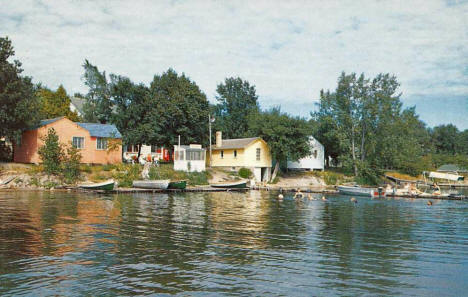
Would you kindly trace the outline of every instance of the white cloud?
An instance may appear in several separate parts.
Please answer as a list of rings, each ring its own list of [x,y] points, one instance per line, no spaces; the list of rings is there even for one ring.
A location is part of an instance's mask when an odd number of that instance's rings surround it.
[[[289,110],[305,116],[322,88],[334,88],[340,71],[364,73],[369,77],[381,72],[389,72],[398,76],[404,96],[442,95],[447,96],[468,96],[468,48],[468,3],[464,3],[435,1],[238,1],[49,1],[16,1],[0,0],[0,35],[8,35],[13,41],[18,59],[23,62],[25,73],[51,87],[56,87],[62,83],[71,93],[87,91],[81,80],[83,59],[88,59],[102,70],[128,76],[134,81],[148,83],[154,74],[163,72],[171,67],[190,76],[213,101],[216,85],[228,76],[240,76],[255,84],[263,106],[278,104]]]

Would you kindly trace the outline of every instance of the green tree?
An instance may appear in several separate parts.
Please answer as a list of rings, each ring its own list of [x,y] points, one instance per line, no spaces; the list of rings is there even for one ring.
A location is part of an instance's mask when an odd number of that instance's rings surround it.
[[[85,72],[83,78],[86,86],[88,86],[89,90],[86,96],[86,101],[83,106],[84,120],[88,122],[93,122],[108,123],[111,117],[113,103],[111,99],[111,93],[110,88],[105,71],[101,73],[98,68],[90,63],[87,59],[83,65]]]
[[[36,125],[39,119],[38,111],[38,104],[31,78],[27,77],[21,76],[21,64],[17,59],[10,63],[9,59],[14,56],[14,50],[10,40],[7,38],[0,38],[0,138],[5,137],[13,142],[20,136],[22,131],[27,128]]]
[[[292,117],[286,113],[282,113],[280,108],[273,108],[268,111],[256,113],[250,113],[247,120],[249,129],[246,133],[251,136],[259,136],[267,142],[271,150],[272,156],[276,162],[275,168],[271,179],[275,179],[279,169],[279,164],[291,160],[295,161],[310,154],[309,136],[311,135],[311,131],[310,126],[305,119],[298,117]]]
[[[47,135],[43,138],[44,144],[39,148],[38,153],[43,163],[44,168],[45,172],[49,175],[58,175],[61,171],[61,162],[63,161],[64,157],[63,147],[59,141],[59,138],[54,128],[49,128]]]
[[[76,122],[81,120],[77,113],[70,110],[70,106],[71,100],[66,91],[62,85],[60,85],[55,92],[49,89],[45,88],[40,88],[36,93],[39,100],[40,106],[40,110],[41,118],[46,119],[55,118],[61,116],[65,116],[69,119]]]
[[[459,152],[463,154],[468,155],[468,129],[466,129],[458,134],[458,147]]]
[[[395,76],[387,74],[380,74],[372,79],[366,79],[362,73],[359,77],[353,73],[349,75],[342,73],[338,80],[338,86],[334,92],[321,91],[318,111],[312,114],[316,123],[317,139],[325,144],[325,152],[333,152],[345,167],[354,172],[355,176],[361,175],[368,180],[377,180],[370,174],[373,172],[378,173],[382,168],[393,169],[404,168],[409,161],[419,158],[424,150],[430,150],[428,143],[428,135],[425,129],[425,125],[418,118],[413,107],[402,111],[401,95],[397,91],[399,84]]]
[[[157,143],[166,147],[172,147],[177,141],[179,134],[183,143],[200,143],[206,145],[208,142],[208,122],[209,104],[205,94],[201,91],[199,87],[184,74],[178,75],[172,68],[161,75],[155,75],[150,85],[150,90],[148,102],[153,108],[147,112],[148,121],[145,121],[145,125],[149,125],[155,136],[151,138]]]
[[[63,174],[64,178],[67,183],[74,183],[79,178],[80,174],[80,164],[82,157],[79,149],[74,147],[73,145],[69,144],[66,149],[66,153],[63,157]]]
[[[446,125],[440,125],[433,128],[432,137],[436,152],[438,153],[455,154],[459,151],[459,132],[457,127],[452,124]]]
[[[249,113],[255,113],[259,112],[258,95],[257,97],[255,87],[248,82],[239,78],[230,77],[225,79],[225,81],[217,86],[217,94],[216,98],[218,102],[214,109],[215,115],[216,116],[215,129],[223,131],[223,135],[227,138],[237,138],[244,137],[248,129],[247,116],[248,118]]]
[[[124,144],[139,145],[140,150],[142,144],[149,144],[158,143],[160,134],[164,132],[157,121],[158,117],[156,102],[150,99],[148,88],[142,84],[136,85],[128,78],[111,74],[111,84],[110,88],[112,97],[116,108],[111,117],[111,122],[116,126],[123,136]]]

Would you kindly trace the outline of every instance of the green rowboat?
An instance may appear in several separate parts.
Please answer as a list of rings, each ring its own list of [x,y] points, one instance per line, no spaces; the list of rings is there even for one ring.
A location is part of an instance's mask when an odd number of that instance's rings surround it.
[[[243,180],[242,181],[232,182],[218,183],[214,184],[210,184],[211,187],[216,188],[247,188],[247,181]]]
[[[109,181],[101,182],[102,183],[84,184],[78,185],[78,187],[89,190],[99,190],[110,191],[114,189],[115,181],[113,180],[107,180]]]
[[[187,184],[186,180],[181,180],[179,181],[171,181],[169,184],[168,189],[185,189]]]

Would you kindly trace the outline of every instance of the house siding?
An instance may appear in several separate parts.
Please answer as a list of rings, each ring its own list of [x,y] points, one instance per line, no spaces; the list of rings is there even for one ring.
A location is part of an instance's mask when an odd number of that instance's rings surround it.
[[[65,118],[59,120],[34,130],[25,131],[22,135],[21,144],[20,146],[15,146],[14,157],[14,162],[25,163],[40,163],[41,161],[39,157],[38,150],[43,144],[42,138],[46,136],[50,128],[54,128],[57,133],[60,142],[65,145],[70,145],[73,137],[84,137],[84,148],[79,150],[82,157],[81,163],[100,164],[121,163],[122,148],[120,145],[117,151],[107,152],[107,150],[97,150],[97,137],[91,137],[88,131],[75,123]]]

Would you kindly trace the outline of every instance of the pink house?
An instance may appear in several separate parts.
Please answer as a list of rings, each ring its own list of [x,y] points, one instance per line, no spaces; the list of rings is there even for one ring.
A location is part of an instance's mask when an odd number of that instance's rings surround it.
[[[98,164],[107,164],[120,163],[122,160],[122,150],[121,141],[117,150],[108,150],[108,142],[112,139],[121,139],[121,135],[114,125],[90,123],[83,123],[73,122],[64,117],[60,117],[52,119],[42,120],[37,127],[24,131],[20,141],[14,147],[14,161],[21,163],[40,163],[41,161],[38,154],[38,150],[43,144],[42,138],[47,135],[49,129],[53,127],[59,137],[59,141],[65,145],[72,145],[80,149],[82,159],[81,163]]]

